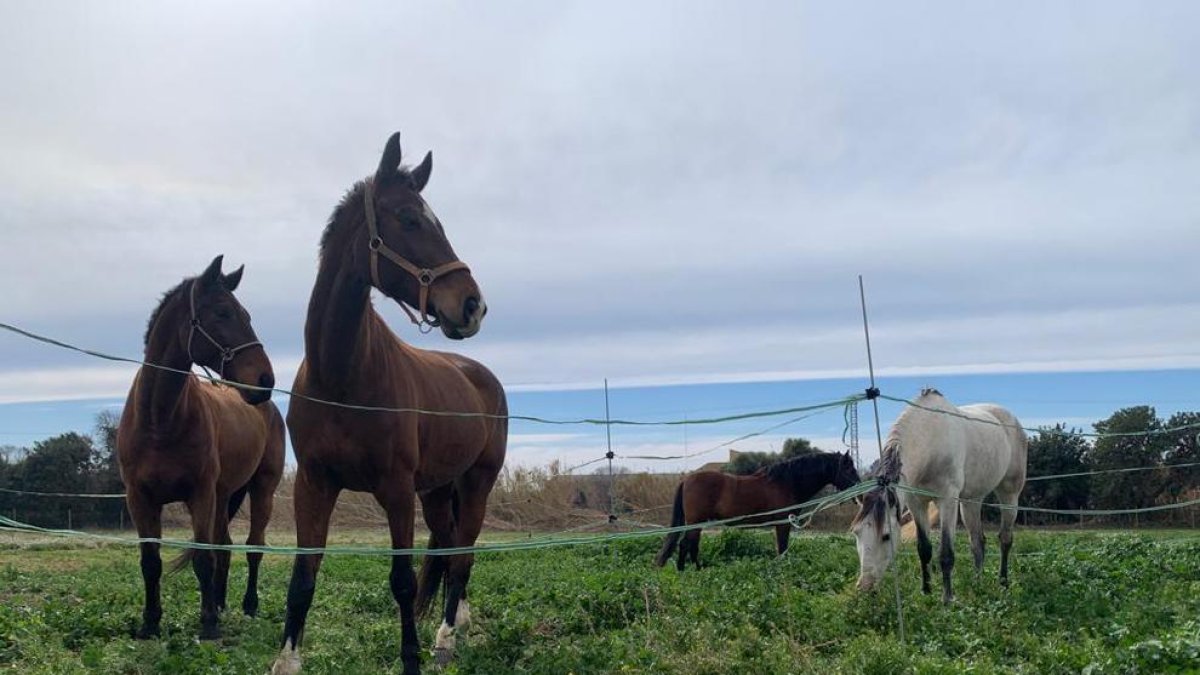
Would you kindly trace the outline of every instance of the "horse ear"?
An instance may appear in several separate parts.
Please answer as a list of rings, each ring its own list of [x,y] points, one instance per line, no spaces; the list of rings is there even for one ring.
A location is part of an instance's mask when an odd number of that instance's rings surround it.
[[[203,273],[200,275],[199,280],[203,287],[211,287],[220,281],[222,277],[221,272],[221,268],[223,260],[223,255],[217,255]]]
[[[244,264],[232,273],[223,276],[222,281],[224,288],[231,293],[236,290],[242,278],[244,270]]]
[[[416,192],[420,193],[424,188],[428,182],[432,171],[432,152],[430,151],[425,156],[421,163],[411,171],[411,175],[413,182],[413,187]]]
[[[396,132],[389,137],[386,143],[375,177],[376,183],[379,184],[395,173],[401,162],[400,133]]]

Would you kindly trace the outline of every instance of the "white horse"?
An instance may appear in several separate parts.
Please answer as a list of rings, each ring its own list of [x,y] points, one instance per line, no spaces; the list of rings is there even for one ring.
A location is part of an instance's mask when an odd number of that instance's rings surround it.
[[[886,441],[880,475],[887,480],[862,498],[861,507],[852,524],[860,561],[859,590],[869,590],[880,580],[893,558],[900,531],[900,507],[908,508],[917,527],[923,593],[931,593],[929,565],[932,555],[927,504],[935,498],[895,489],[895,482],[934,493],[941,518],[940,562],[943,579],[943,601],[952,602],[951,576],[954,562],[953,544],[959,510],[970,537],[977,575],[983,565],[985,541],[980,508],[986,495],[994,492],[1000,504],[1015,507],[1026,478],[1027,438],[1015,416],[1000,406],[982,403],[956,408],[936,390],[928,389],[898,417]],[[1002,585],[1008,585],[1008,560],[1016,511],[1007,508],[1002,511],[999,536],[1001,553],[1000,577]]]

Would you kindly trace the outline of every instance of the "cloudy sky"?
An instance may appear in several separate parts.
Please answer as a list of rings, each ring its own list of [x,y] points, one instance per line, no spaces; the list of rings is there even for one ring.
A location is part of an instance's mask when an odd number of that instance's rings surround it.
[[[1152,379],[1199,367],[1200,131],[1200,5],[1193,3],[995,3],[990,7],[913,3],[853,7],[824,3],[575,3],[554,1],[482,5],[373,3],[347,9],[328,3],[4,3],[0,10],[0,320],[116,354],[139,356],[145,320],[162,291],[220,254],[248,268],[240,296],[286,384],[300,359],[303,313],[315,274],[317,238],[333,206],[353,181],[373,171],[386,136],[397,129],[412,160],[432,149],[435,169],[426,195],[485,292],[491,312],[480,336],[452,346],[490,365],[532,414],[567,412],[563,396],[536,396],[544,390],[593,389],[606,376],[618,387],[656,386],[657,395],[625,395],[632,411],[714,409],[837,398],[864,372],[856,274],[866,275],[880,372],[926,381],[957,374],[1137,371]],[[55,429],[26,429],[35,402],[51,427],[124,397],[132,371],[0,335],[0,419],[10,437]],[[378,303],[401,336],[423,346],[447,347],[443,338],[419,338],[394,306]],[[1080,392],[1123,403],[1119,380],[1083,380]],[[521,431],[553,456],[569,444],[555,429]],[[747,382],[823,381],[754,399]],[[725,382],[722,396],[661,385]]]

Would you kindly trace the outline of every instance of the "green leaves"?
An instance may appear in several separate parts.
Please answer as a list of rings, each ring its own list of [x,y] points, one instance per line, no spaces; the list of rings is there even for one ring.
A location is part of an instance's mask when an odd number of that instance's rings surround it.
[[[864,594],[852,589],[858,565],[852,541],[842,534],[796,536],[787,555],[777,558],[768,532],[739,530],[704,536],[701,555],[708,568],[681,573],[652,566],[656,542],[622,541],[604,545],[477,556],[470,589],[474,622],[460,639],[457,661],[442,671],[426,660],[427,673],[574,672],[752,673],[801,672],[855,673],[1028,672],[1068,673],[1191,672],[1200,666],[1200,540],[1163,534],[1055,533],[1017,531],[1012,588],[1006,592],[997,582],[998,555],[992,545],[983,575],[976,579],[964,537],[959,542],[954,584],[959,597],[951,607],[920,593],[916,552],[911,545],[902,546],[897,564],[909,642],[899,643],[891,578],[879,592]],[[249,620],[234,609],[224,614],[222,641],[202,644],[195,640],[198,606],[194,579],[185,574],[164,578],[164,638],[140,643],[128,637],[140,614],[141,586],[136,553],[122,548],[0,551],[0,669],[37,673],[264,673],[277,652],[290,559],[270,556],[263,563],[261,618]],[[328,555],[322,568],[304,647],[306,673],[397,672],[400,629],[387,581],[388,560]],[[245,563],[235,556],[229,593],[235,607],[245,580]],[[429,648],[439,619],[436,613],[418,627],[423,646]]]

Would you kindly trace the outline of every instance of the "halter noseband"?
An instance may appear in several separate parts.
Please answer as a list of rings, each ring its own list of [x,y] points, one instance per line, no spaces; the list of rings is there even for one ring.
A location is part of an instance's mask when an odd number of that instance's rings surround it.
[[[221,380],[224,380],[224,369],[227,364],[234,359],[239,352],[254,346],[261,346],[261,342],[257,340],[251,341],[232,348],[225,347],[203,328],[196,313],[195,292],[199,280],[195,279],[192,283],[189,293],[190,323],[189,336],[187,346],[189,361],[196,363],[192,353],[192,342],[197,331],[217,348],[221,355],[221,359],[218,374]],[[199,365],[207,372],[207,368],[203,364]]]
[[[369,262],[372,281],[375,287],[386,293],[381,285],[378,272],[378,256],[382,255],[415,278],[420,286],[417,313],[416,315],[403,300],[397,299],[401,307],[421,333],[427,333],[440,324],[440,320],[428,314],[427,309],[429,290],[434,281],[451,272],[459,270],[470,270],[466,264],[458,260],[451,261],[431,269],[418,267],[384,243],[378,230],[375,210],[373,181],[367,180],[364,185],[364,202],[369,238],[368,246],[370,253]]]

